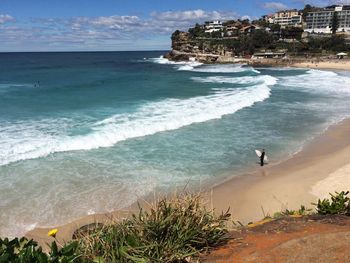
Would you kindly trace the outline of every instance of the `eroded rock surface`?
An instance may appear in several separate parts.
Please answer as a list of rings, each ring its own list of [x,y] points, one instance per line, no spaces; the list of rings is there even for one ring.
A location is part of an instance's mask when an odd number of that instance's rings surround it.
[[[255,262],[264,263],[281,262],[285,263],[292,262],[315,262],[320,263],[327,262],[350,262],[350,218],[345,216],[309,216],[300,218],[288,217],[268,222],[252,227],[247,227],[230,233],[231,240],[225,245],[215,250],[208,256],[203,258],[203,262],[211,263],[236,262]]]

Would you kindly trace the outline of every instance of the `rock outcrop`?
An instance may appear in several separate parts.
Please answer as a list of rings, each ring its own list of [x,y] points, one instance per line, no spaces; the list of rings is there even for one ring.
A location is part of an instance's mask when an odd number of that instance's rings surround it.
[[[187,32],[175,31],[172,35],[172,50],[164,56],[167,58],[174,61],[187,61],[195,59],[197,61],[204,63],[231,63],[235,62],[232,53],[228,48],[223,45],[219,43],[215,43],[214,39],[202,38],[191,38],[191,35]]]
[[[259,224],[255,223],[252,227],[246,227],[230,233],[231,241],[227,244],[216,249],[208,256],[202,258],[202,262],[211,263],[237,262],[238,263],[259,262],[263,263],[278,262],[290,263],[295,262],[325,262],[350,262],[350,217],[337,215],[322,216],[318,215],[295,217],[287,217],[271,221],[266,221]]]

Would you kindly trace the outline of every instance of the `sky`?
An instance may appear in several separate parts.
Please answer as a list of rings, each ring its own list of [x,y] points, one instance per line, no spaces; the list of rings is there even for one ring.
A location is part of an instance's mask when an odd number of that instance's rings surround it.
[[[196,23],[202,23],[209,20],[225,20],[242,18],[256,19],[264,15],[283,9],[297,8],[302,9],[306,3],[322,7],[331,4],[350,4],[350,0],[312,0],[308,1],[300,0],[267,1],[247,0],[174,0],[168,1],[162,0],[32,0],[0,0],[0,52],[35,51],[118,51],[141,50],[170,50],[171,43],[170,39],[171,33],[177,29],[186,31]]]

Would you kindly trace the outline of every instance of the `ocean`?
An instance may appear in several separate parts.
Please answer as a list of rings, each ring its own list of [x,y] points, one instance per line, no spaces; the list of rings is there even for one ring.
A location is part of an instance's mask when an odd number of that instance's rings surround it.
[[[0,236],[18,236],[35,227],[53,226],[60,225],[89,214],[106,212],[125,208],[137,200],[155,192],[171,192],[185,187],[200,190],[256,168],[258,160],[253,149],[265,148],[272,165],[288,158],[300,150],[306,143],[329,127],[350,115],[350,73],[308,69],[284,68],[254,68],[243,65],[204,65],[195,62],[175,63],[162,58],[165,51],[153,52],[0,53]]]

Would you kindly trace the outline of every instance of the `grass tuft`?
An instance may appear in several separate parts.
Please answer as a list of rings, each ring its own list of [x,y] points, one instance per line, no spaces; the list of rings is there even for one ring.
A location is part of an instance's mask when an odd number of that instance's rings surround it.
[[[228,211],[218,216],[216,216],[212,210],[207,210],[200,195],[181,195],[171,199],[163,198],[153,204],[146,210],[139,207],[139,214],[134,214],[129,218],[111,225],[98,227],[93,231],[83,234],[79,238],[79,233],[76,234],[79,241],[79,250],[86,260],[93,260],[97,262],[189,262],[194,258],[227,240],[225,236],[227,232],[226,224],[230,217]]]

